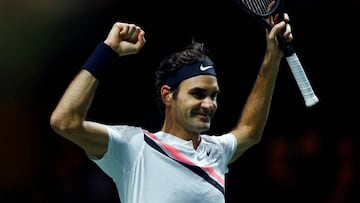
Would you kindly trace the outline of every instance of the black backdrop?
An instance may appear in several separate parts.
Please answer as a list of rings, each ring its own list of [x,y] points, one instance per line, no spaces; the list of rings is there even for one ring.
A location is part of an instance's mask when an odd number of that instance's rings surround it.
[[[139,54],[123,58],[118,68],[111,71],[105,80],[101,82],[89,114],[89,118],[110,123],[125,123],[142,126],[154,132],[161,127],[162,119],[153,101],[153,73],[161,59],[168,54],[181,48],[193,38],[205,43],[211,51],[216,64],[220,87],[219,108],[212,125],[211,133],[220,133],[229,130],[236,122],[255,77],[264,52],[264,33],[260,25],[240,10],[230,1],[151,1],[121,2],[112,0],[67,2],[59,1],[32,1],[26,2],[14,1],[0,3],[0,45],[1,50],[0,63],[0,121],[1,137],[0,198],[2,202],[118,202],[113,183],[89,161],[78,147],[57,136],[49,127],[49,116],[64,90],[97,44],[105,38],[112,24],[117,20],[138,23],[146,32],[147,43]],[[288,67],[284,60],[279,74],[269,119],[262,142],[245,153],[238,162],[230,166],[230,172],[227,177],[227,202],[256,202],[262,199],[281,202],[356,202],[360,199],[356,192],[358,182],[357,121],[357,87],[356,78],[358,37],[356,14],[360,7],[357,3],[349,1],[339,5],[333,5],[325,1],[286,1],[294,33],[294,45],[321,102],[310,108],[305,107],[302,98]],[[337,15],[328,16],[329,10],[342,9]]]

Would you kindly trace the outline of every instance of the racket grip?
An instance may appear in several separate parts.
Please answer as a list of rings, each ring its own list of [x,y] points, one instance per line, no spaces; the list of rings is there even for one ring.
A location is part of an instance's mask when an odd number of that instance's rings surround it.
[[[293,75],[300,90],[305,102],[305,105],[308,107],[315,105],[319,100],[315,93],[314,92],[310,83],[296,53],[292,53],[291,55],[287,56],[286,55],[286,59]]]

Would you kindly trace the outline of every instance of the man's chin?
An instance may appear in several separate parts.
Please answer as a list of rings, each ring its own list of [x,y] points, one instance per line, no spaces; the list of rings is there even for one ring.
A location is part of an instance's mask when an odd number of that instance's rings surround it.
[[[204,132],[209,130],[210,128],[210,123],[202,123],[202,124],[198,126],[198,130],[201,132]]]

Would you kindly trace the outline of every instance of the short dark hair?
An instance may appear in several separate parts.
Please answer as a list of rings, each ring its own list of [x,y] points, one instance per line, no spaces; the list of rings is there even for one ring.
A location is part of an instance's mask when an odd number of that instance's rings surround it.
[[[160,89],[164,84],[166,79],[170,76],[175,74],[179,69],[185,65],[196,63],[201,61],[206,60],[213,63],[210,57],[210,50],[205,47],[204,43],[199,42],[192,40],[184,49],[171,54],[165,57],[161,62],[155,73],[155,88],[157,99],[158,104],[163,108],[163,104],[161,100]],[[170,88],[172,91],[177,92],[178,87],[179,83]]]

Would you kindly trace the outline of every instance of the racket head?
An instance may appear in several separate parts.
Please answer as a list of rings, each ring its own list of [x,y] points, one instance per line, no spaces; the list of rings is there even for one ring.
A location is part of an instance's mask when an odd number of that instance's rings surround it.
[[[256,15],[263,18],[266,18],[270,16],[274,16],[275,14],[279,12],[279,7],[281,3],[281,0],[237,0],[238,2],[242,7],[253,15]]]

